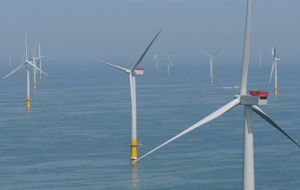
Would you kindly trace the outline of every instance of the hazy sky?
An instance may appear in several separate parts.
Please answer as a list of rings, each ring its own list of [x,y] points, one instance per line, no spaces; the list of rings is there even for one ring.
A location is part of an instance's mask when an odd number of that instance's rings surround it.
[[[219,48],[223,49],[218,59],[231,60],[241,60],[246,0],[71,0],[1,0],[0,13],[1,31],[0,42],[0,60],[7,60],[10,54],[16,59],[21,56],[21,50],[24,46],[24,30],[28,32],[29,47],[31,51],[36,43],[41,42],[43,53],[48,60],[83,60],[89,57],[97,57],[113,61],[122,61],[127,62],[136,61],[144,49],[159,29],[164,30],[146,59],[152,59],[153,54],[158,53],[162,54],[171,53],[175,59],[188,62],[207,59],[198,52],[203,51],[214,51]],[[300,12],[300,0],[253,0],[253,13],[252,54],[253,60],[261,51],[266,59],[271,56],[269,45],[277,45],[279,56],[286,60],[297,60],[300,50],[299,40],[300,28],[299,24]]]

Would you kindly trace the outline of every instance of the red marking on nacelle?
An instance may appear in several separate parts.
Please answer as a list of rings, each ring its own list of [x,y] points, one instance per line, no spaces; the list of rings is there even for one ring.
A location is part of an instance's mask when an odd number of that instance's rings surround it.
[[[264,91],[254,90],[250,90],[249,93],[251,96],[266,97],[268,97],[269,93],[268,91]]]

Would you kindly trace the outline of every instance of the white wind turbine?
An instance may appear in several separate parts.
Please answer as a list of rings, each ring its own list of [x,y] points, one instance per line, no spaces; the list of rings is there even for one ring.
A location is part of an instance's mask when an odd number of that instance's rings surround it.
[[[273,72],[274,74],[274,95],[277,96],[278,94],[278,88],[277,73],[277,61],[281,60],[279,59],[281,58],[277,57],[277,52],[276,48],[271,47],[272,55],[272,64],[270,76],[269,83],[271,83],[273,76]]]
[[[138,75],[143,74],[144,69],[140,68],[136,68],[141,62],[148,51],[160,33],[161,31],[160,29],[158,32],[150,43],[144,51],[143,53],[135,64],[129,69],[118,66],[110,63],[106,61],[98,60],[100,59],[94,59],[97,61],[111,66],[112,67],[122,71],[128,74],[129,76],[130,87],[131,97],[131,148],[130,155],[131,157],[131,161],[133,161],[137,159],[138,150],[137,131],[137,121],[136,100],[136,81],[135,76]]]
[[[159,66],[159,56],[157,53],[156,55],[154,55],[153,60],[154,64],[155,62],[156,72],[158,72]]]
[[[39,71],[35,68],[33,68],[33,86],[34,92],[36,92],[37,80],[37,75],[39,75],[39,79],[41,80],[42,76],[42,67],[41,58],[44,56],[41,56],[40,42],[38,45],[38,55],[37,57],[35,52],[36,51],[34,51],[32,59],[34,65],[40,69]]]
[[[201,52],[202,54],[207,56],[209,57],[209,61],[210,75],[210,83],[213,84],[214,78],[213,66],[214,64],[213,60],[214,56],[218,54],[221,50],[220,48],[219,50],[218,50],[212,54],[207,53],[205,52]]]
[[[30,111],[30,105],[31,107],[30,98],[30,66],[35,69],[46,75],[47,75],[46,73],[37,67],[36,66],[34,63],[33,58],[28,59],[27,52],[27,33],[25,33],[25,59],[23,63],[18,66],[5,76],[2,78],[5,79],[7,78],[16,72],[24,66],[26,65],[27,83],[26,81],[27,86],[25,87],[27,87],[26,105],[27,111]]]
[[[38,60],[37,65],[38,66],[40,70],[39,75],[40,81],[42,78],[42,72],[41,74],[42,66],[42,60],[43,56],[41,54],[41,50],[40,43],[39,41],[38,48],[38,58],[37,62]]]
[[[196,123],[182,132],[158,146],[135,161],[136,162],[161,148],[182,136],[190,132],[195,129],[200,127],[209,122],[219,117],[228,111],[239,105],[244,106],[244,163],[243,190],[255,190],[254,164],[253,134],[252,129],[252,113],[254,112],[263,119],[270,124],[276,129],[299,147],[300,145],[294,140],[281,128],[264,112],[257,105],[263,105],[267,103],[267,99],[268,93],[264,91],[250,91],[251,95],[247,94],[247,82],[249,61],[250,49],[250,42],[251,22],[252,0],[247,0],[247,9],[245,29],[244,43],[243,58],[243,63],[241,75],[241,82],[240,95],[236,96],[233,100],[217,110]]]
[[[32,62],[36,67],[34,67],[32,68],[33,72],[33,87],[35,93],[36,91],[37,85],[37,65],[38,57],[36,57],[35,52],[36,52],[35,48],[33,52],[32,59],[31,57]]]
[[[169,76],[170,74],[170,67],[173,66],[174,66],[174,65],[169,54],[167,56],[168,61],[167,64],[167,72]]]

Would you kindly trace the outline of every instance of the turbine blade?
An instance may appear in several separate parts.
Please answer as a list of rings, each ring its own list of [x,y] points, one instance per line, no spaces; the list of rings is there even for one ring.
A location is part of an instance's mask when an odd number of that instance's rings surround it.
[[[108,65],[112,67],[120,70],[127,73],[130,73],[130,70],[116,65],[110,63],[106,61],[101,60],[96,58],[92,58],[92,59],[104,64]]]
[[[25,31],[25,59],[26,61],[28,57],[28,53],[27,50],[28,52],[27,47],[27,31]]]
[[[211,57],[211,55],[206,52],[200,51],[200,53],[209,57]]]
[[[157,56],[156,54],[153,58],[153,62],[155,62],[157,58]]]
[[[274,49],[271,45],[272,58],[273,60],[275,56],[275,54]]]
[[[252,4],[252,0],[248,0],[247,3],[247,9],[246,18],[245,29],[244,40],[243,59],[243,63],[241,75],[241,83],[240,94],[242,95],[246,95],[247,91],[247,82],[249,65],[250,53],[250,48],[251,30]]]
[[[20,69],[24,64],[23,62],[22,64],[21,64],[11,71],[10,73],[3,77],[3,79],[6,79],[7,78]]]
[[[190,132],[195,129],[200,127],[209,122],[219,117],[236,106],[240,103],[240,99],[239,98],[235,98],[235,99],[225,105],[214,112],[207,116],[190,127],[178,134],[172,138],[166,141],[162,144],[153,149],[149,152],[137,159],[136,162],[144,158],[154,152],[158,150],[168,144],[182,136]]]
[[[269,82],[270,84],[273,76],[274,68],[274,63],[275,65],[274,59],[272,64],[270,76]]]
[[[168,60],[171,66],[175,66],[174,65],[171,59],[170,55],[167,55]]]
[[[274,58],[278,57],[277,56],[277,51],[275,46],[274,48]]]
[[[253,111],[258,115],[261,117],[275,128],[290,140],[300,148],[300,144],[299,144],[292,138],[281,128],[265,113],[257,106],[252,106]]]
[[[133,69],[137,67],[143,59],[146,54],[154,42],[157,38],[161,32],[163,30],[160,29],[153,39],[144,51],[140,58],[139,58],[137,62],[131,69],[132,72],[133,70]]]
[[[214,53],[211,55],[214,56],[220,52],[221,50],[221,48],[219,49]]]
[[[34,59],[37,58],[36,53],[36,46],[34,46],[32,54],[32,58]]]
[[[41,57],[41,52],[40,43],[39,41],[38,48],[39,60]]]
[[[33,67],[35,69],[47,76],[48,76],[48,74],[39,68],[34,64],[30,61],[26,61],[26,63]]]

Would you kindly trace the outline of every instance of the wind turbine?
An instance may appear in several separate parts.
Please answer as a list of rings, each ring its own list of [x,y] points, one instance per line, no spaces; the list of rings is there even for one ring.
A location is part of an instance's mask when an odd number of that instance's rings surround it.
[[[148,51],[154,42],[157,38],[161,31],[160,29],[158,32],[150,43],[144,51],[136,63],[129,69],[118,66],[110,63],[106,61],[98,60],[100,59],[94,59],[97,61],[108,65],[112,67],[122,71],[129,75],[130,88],[131,96],[131,147],[130,156],[131,158],[131,162],[137,159],[138,149],[137,130],[137,121],[136,100],[136,75],[140,75],[143,74],[144,70],[143,68],[137,68],[137,67],[141,62]]]
[[[262,66],[262,54],[260,52],[259,57],[259,65],[261,69]]]
[[[33,86],[34,92],[36,92],[37,86],[37,75],[39,75],[39,79],[41,80],[42,76],[42,72],[41,74],[42,69],[41,58],[44,56],[41,56],[40,42],[38,45],[38,56],[36,56],[35,50],[34,48],[34,52],[32,58],[33,64],[40,69],[39,71],[35,68],[33,68]]]
[[[241,82],[240,95],[236,96],[233,100],[188,128],[162,144],[153,149],[149,152],[137,159],[134,163],[144,158],[150,154],[156,151],[175,140],[188,133],[221,116],[225,113],[237,106],[240,105],[244,107],[244,163],[243,190],[255,190],[254,164],[254,153],[253,142],[252,119],[252,113],[254,112],[263,119],[270,124],[281,133],[294,143],[300,148],[300,145],[294,140],[281,128],[264,112],[257,105],[267,105],[267,100],[268,92],[264,91],[251,91],[247,95],[247,85],[248,71],[250,52],[250,42],[251,22],[252,0],[247,0],[247,10],[245,28],[244,44],[243,57],[243,64],[241,74]]]
[[[159,67],[158,69],[159,65],[159,56],[158,54],[154,55],[153,60],[154,64],[155,62],[156,72],[158,72]]]
[[[170,67],[174,65],[169,54],[167,56],[168,61],[167,66],[167,72],[169,76],[170,74]]]
[[[29,113],[30,110],[31,103],[30,94],[30,67],[32,67],[37,70],[46,75],[47,75],[46,73],[37,67],[36,66],[33,61],[34,59],[32,58],[28,59],[27,52],[27,34],[25,31],[25,59],[23,63],[18,66],[5,76],[2,78],[5,79],[7,78],[16,72],[24,66],[26,66],[26,72],[27,78],[26,85],[27,85],[26,108]]]
[[[273,76],[273,72],[274,74],[274,95],[277,96],[278,94],[278,90],[277,75],[277,61],[281,60],[279,59],[281,58],[277,57],[277,53],[276,48],[271,47],[272,55],[272,64],[270,76],[269,83],[271,83]]]
[[[220,49],[219,49],[212,54],[211,54],[205,52],[201,52],[202,54],[207,56],[209,57],[209,61],[210,75],[210,83],[213,84],[214,79],[213,64],[213,58],[222,50]]]
[[[33,86],[34,92],[36,92],[37,84],[37,79],[36,81],[37,77],[37,68],[36,70],[37,65],[38,57],[36,57],[36,49],[34,49],[32,59],[31,57],[32,62],[36,67],[31,68],[33,69]]]
[[[40,43],[39,41],[38,48],[38,58],[37,62],[38,60],[37,64],[40,70],[42,70],[42,60],[43,56],[41,54],[41,50]],[[42,74],[43,73],[39,72],[39,77],[41,81],[42,78]]]

